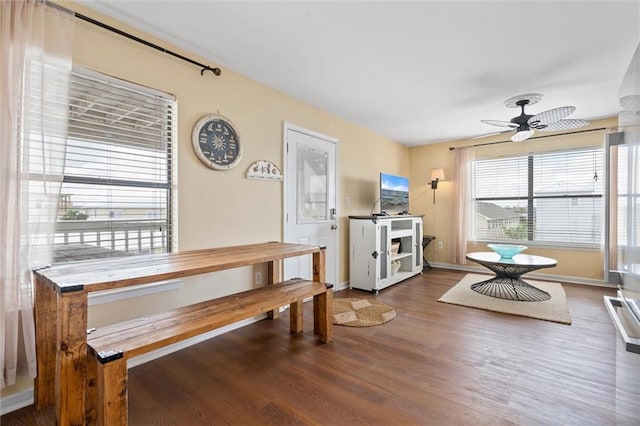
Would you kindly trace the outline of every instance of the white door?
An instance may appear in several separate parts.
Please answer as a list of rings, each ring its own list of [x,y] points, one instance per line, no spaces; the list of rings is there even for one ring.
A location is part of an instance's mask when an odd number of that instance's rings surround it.
[[[285,184],[284,215],[284,241],[303,244],[326,246],[326,282],[337,287],[338,259],[338,239],[336,206],[337,194],[336,163],[336,148],[337,140],[290,124],[284,123],[284,149],[285,163],[284,180]],[[311,255],[284,260],[284,280],[296,277],[311,279]]]

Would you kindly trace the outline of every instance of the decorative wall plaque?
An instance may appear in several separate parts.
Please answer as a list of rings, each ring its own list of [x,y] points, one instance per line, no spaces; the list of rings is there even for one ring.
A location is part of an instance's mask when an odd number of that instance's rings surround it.
[[[256,180],[266,180],[283,181],[283,176],[278,167],[273,163],[269,161],[265,160],[259,160],[254,163],[248,168],[247,173],[247,179]]]

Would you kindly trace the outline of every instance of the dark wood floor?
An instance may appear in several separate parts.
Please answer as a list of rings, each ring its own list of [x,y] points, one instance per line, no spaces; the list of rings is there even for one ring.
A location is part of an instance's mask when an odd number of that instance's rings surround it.
[[[305,333],[293,336],[288,335],[288,313],[275,321],[262,321],[130,370],[129,411],[131,425],[282,424],[366,425],[453,424],[592,425],[639,424],[636,402],[640,401],[640,395],[616,395],[616,333],[603,305],[603,295],[614,292],[603,288],[565,284],[573,322],[571,326],[440,303],[436,300],[463,277],[464,273],[435,269],[381,292],[376,296],[358,291],[341,291],[335,297],[365,296],[375,298],[396,308],[397,318],[381,326],[366,328],[335,327],[333,344],[318,344],[312,333],[310,304],[306,304]],[[2,416],[1,425],[50,425],[54,419],[52,409],[36,412],[30,407]],[[620,397],[625,400],[634,415],[624,418]]]

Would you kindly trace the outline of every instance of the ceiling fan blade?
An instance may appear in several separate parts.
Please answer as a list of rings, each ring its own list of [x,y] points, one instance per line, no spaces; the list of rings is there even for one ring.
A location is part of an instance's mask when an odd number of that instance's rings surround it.
[[[505,130],[503,131],[499,131],[486,134],[479,135],[477,136],[471,137],[465,140],[474,140],[484,138],[501,134],[506,133],[510,133],[514,131],[512,130]]]
[[[548,126],[551,124],[559,121],[566,117],[575,111],[576,108],[573,106],[566,106],[544,111],[535,115],[528,120],[528,124],[533,127],[538,128],[538,126]]]
[[[505,121],[493,120],[479,120],[482,122],[486,124],[487,124],[500,127],[505,127],[512,128],[514,129],[518,127],[518,125],[514,123]]]
[[[565,130],[569,130],[579,128],[588,125],[589,121],[584,120],[580,119],[568,119],[564,120],[560,120],[554,123],[547,125],[548,127],[537,129],[544,132],[552,132]]]

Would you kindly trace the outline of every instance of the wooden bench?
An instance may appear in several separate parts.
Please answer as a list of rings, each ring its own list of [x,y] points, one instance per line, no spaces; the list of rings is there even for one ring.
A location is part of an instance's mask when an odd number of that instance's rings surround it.
[[[36,352],[38,374],[34,381],[34,397],[36,408],[41,409],[55,404],[56,422],[61,425],[79,425],[87,422],[86,397],[89,384],[87,372],[89,361],[87,339],[89,296],[97,292],[120,289],[167,280],[177,279],[230,269],[260,265],[266,269],[266,282],[270,285],[280,281],[281,262],[286,259],[310,255],[312,259],[311,265],[312,281],[325,283],[325,248],[321,246],[279,242],[261,243],[138,256],[119,257],[61,264],[34,271],[35,289]],[[268,314],[270,318],[278,317],[276,309]],[[214,287],[219,284],[215,280],[210,284]]]
[[[319,335],[320,341],[326,343],[332,341],[332,285],[298,279],[288,281],[254,289],[180,308],[100,328],[92,332],[87,338],[88,352],[86,419],[88,424],[110,425],[127,425],[127,359],[137,356],[244,319],[275,310],[284,305],[290,305],[290,333],[300,333],[303,327],[303,299],[313,297],[314,333]]]

